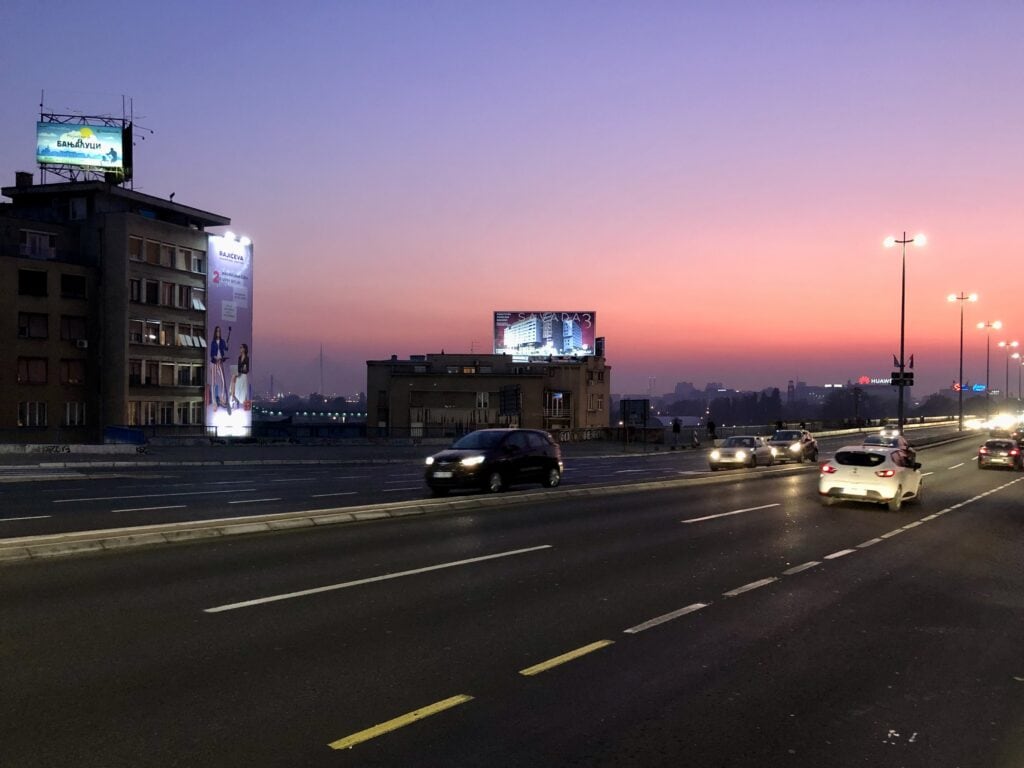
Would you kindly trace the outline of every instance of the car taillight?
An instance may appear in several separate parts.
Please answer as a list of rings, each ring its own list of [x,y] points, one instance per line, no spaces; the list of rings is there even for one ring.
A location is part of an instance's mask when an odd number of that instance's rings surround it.
[[[876,476],[885,478],[892,477],[896,474],[894,469],[885,469],[883,470],[879,470],[875,472]]]
[[[1015,448],[1016,449],[1011,449],[1009,453],[1010,456],[1014,456],[1018,455],[1019,451]]]
[[[829,474],[834,473],[838,470],[829,463],[823,463],[820,468],[821,472],[824,474]]]
[[[988,449],[986,447],[982,446],[979,450],[979,454],[986,454],[988,453]]]

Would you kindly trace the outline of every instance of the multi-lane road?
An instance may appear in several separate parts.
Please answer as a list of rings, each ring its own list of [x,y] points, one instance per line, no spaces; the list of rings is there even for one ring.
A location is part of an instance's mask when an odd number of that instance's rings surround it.
[[[411,517],[65,558],[11,562],[1,566],[0,764],[19,766],[872,766],[1018,768],[1024,764],[1024,474],[976,470],[974,441],[932,447],[919,453],[926,474],[924,499],[893,514],[880,507],[818,504],[814,470],[721,472],[709,483],[695,455],[573,460],[565,488],[609,481],[612,471],[680,481],[582,495],[537,493],[520,504],[480,504]],[[77,516],[106,524],[125,499],[95,499],[97,486],[138,484],[128,496],[163,490],[163,502],[134,502],[135,506],[174,506],[185,497],[192,515],[234,500],[278,497],[294,510],[309,504],[312,493],[355,491],[376,498],[423,498],[418,467],[410,467],[409,489],[399,490],[403,466],[388,465],[345,487],[340,466],[288,483],[284,467],[226,478],[223,471],[157,471],[158,477],[35,481],[31,492],[51,505],[65,497]],[[221,502],[194,502],[183,483],[239,482]],[[4,501],[23,491],[19,482],[3,485]]]

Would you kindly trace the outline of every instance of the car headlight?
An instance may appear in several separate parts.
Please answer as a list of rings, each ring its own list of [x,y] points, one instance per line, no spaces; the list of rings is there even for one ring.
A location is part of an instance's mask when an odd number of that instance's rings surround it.
[[[795,452],[793,453],[800,451],[801,447],[800,443],[798,442],[791,444],[790,446],[790,451]]]
[[[735,455],[737,459],[743,461],[746,457],[746,452],[742,450],[738,450]]]
[[[435,457],[431,456],[426,458],[425,463],[428,467],[434,463],[434,458]]]
[[[485,458],[481,455],[480,455],[463,458],[460,462],[460,464],[467,467],[474,466],[478,465],[484,462]]]
[[[721,456],[720,452],[716,449],[717,450],[713,450],[710,454],[710,458],[717,461]]]
[[[771,447],[771,454],[773,457],[777,455],[778,455],[778,451],[775,447]]]

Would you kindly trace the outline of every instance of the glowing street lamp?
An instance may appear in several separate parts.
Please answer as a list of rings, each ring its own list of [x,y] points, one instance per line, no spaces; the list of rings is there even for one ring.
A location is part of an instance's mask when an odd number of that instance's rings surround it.
[[[975,293],[967,295],[962,292],[959,295],[955,294],[951,294],[947,297],[949,302],[959,301],[960,307],[960,339],[959,362],[958,395],[958,430],[962,432],[964,428],[963,407],[963,341],[964,319],[963,306],[965,301],[976,302],[979,296]]]
[[[979,329],[985,329],[987,333],[986,353],[986,422],[990,417],[990,346],[991,330],[994,328],[998,330],[1002,328],[1002,322],[997,320],[995,321],[987,321],[979,322],[976,327]]]
[[[902,239],[897,239],[893,236],[886,237],[883,243],[884,247],[891,248],[898,244],[901,245],[902,253],[901,288],[900,342],[900,348],[898,364],[899,374],[898,384],[899,390],[897,419],[898,423],[898,429],[902,434],[904,427],[904,393],[906,382],[904,375],[905,369],[905,324],[906,244],[911,243],[920,248],[926,244],[926,238],[922,233],[908,239],[904,231]]]
[[[1009,401],[1009,361],[1011,354],[1011,349],[1015,349],[1019,346],[1019,342],[1015,340],[1011,342],[1003,341],[998,342],[998,346],[1006,351],[1006,374],[1004,396],[1004,400]]]

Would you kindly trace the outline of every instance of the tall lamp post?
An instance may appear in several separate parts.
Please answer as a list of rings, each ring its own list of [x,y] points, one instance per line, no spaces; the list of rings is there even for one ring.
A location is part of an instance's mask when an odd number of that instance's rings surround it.
[[[960,337],[958,387],[958,430],[962,432],[964,428],[963,403],[963,343],[964,321],[964,301],[976,302],[979,296],[975,293],[967,295],[962,292],[959,295],[955,294],[951,294],[947,297],[949,302],[959,301],[960,309]]]
[[[901,245],[902,253],[901,285],[900,341],[900,347],[898,363],[898,411],[897,415],[898,429],[902,434],[904,427],[904,392],[907,385],[905,374],[905,322],[906,244],[911,243],[920,248],[926,244],[926,237],[920,234],[908,239],[905,231],[901,240],[891,236],[885,238],[883,245],[889,249],[897,244]]]
[[[1021,374],[1024,367],[1024,360],[1021,359],[1022,357],[1021,353],[1016,352],[1011,355],[1012,358],[1021,362],[1021,364],[1018,368],[1018,409],[1021,398],[1021,387],[1022,379]]]
[[[977,329],[985,329],[987,333],[986,350],[986,423],[990,418],[990,348],[991,330],[994,328],[998,330],[1003,327],[1001,321],[996,320],[994,321],[984,321],[977,324]]]
[[[1019,346],[1019,342],[1015,340],[1011,342],[1005,341],[998,342],[998,346],[1004,349],[1006,356],[1006,372],[1004,396],[1004,400],[1008,402],[1009,398],[1009,361],[1011,354],[1011,349],[1015,349]]]

